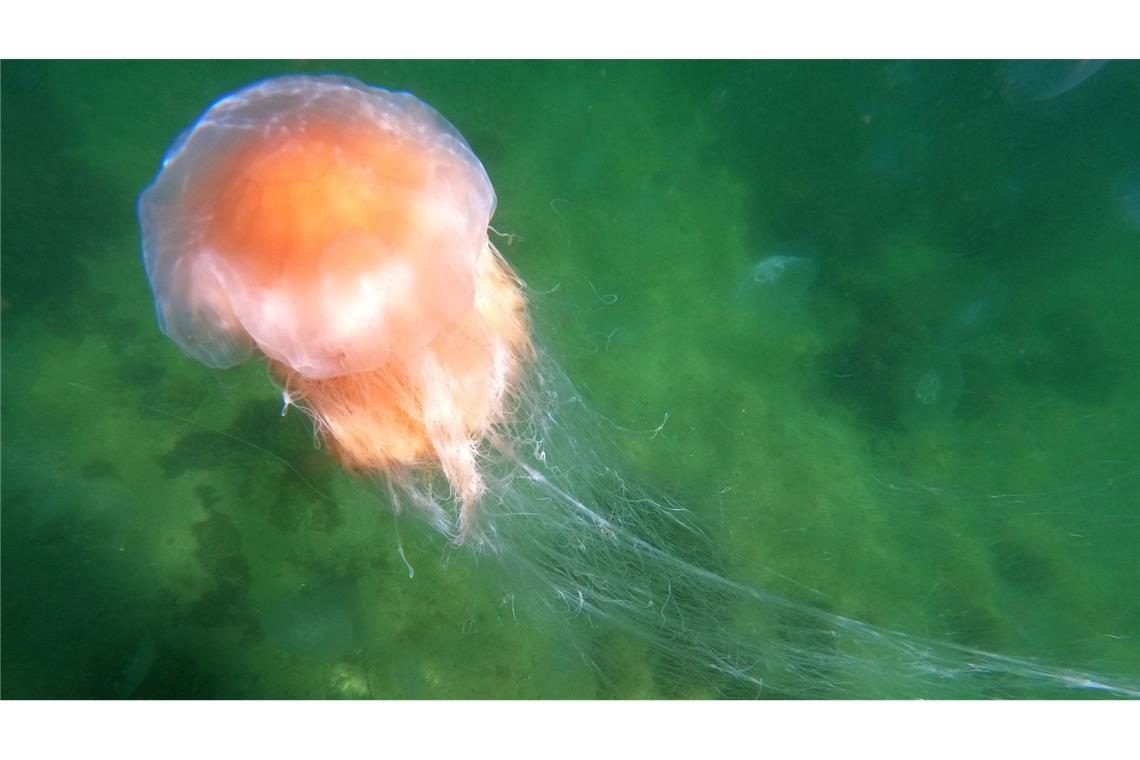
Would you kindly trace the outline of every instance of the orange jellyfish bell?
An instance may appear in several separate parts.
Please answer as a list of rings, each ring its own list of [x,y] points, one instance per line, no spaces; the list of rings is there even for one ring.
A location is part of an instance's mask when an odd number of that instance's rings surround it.
[[[286,399],[298,399],[346,467],[379,471],[395,479],[424,466],[444,472],[459,506],[458,538],[467,536],[484,486],[477,465],[478,450],[493,426],[504,419],[505,402],[532,347],[521,284],[487,238],[496,198],[483,166],[454,126],[412,95],[375,88],[345,77],[297,77],[261,82],[217,101],[171,148],[154,183],[143,192],[139,204],[144,260],[161,329],[191,356],[212,367],[229,367],[259,350],[285,387]]]

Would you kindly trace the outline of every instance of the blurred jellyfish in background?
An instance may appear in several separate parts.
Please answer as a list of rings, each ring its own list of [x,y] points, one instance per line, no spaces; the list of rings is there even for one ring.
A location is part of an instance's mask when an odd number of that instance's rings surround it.
[[[783,246],[777,252],[749,263],[743,274],[742,282],[737,286],[734,301],[738,315],[746,321],[748,330],[757,338],[762,338],[798,342],[807,332],[812,287],[819,274],[818,260],[811,249],[800,246]]]
[[[779,253],[764,257],[749,265],[743,281],[737,290],[736,301],[740,308],[747,310],[792,308],[799,304],[818,275],[819,267],[814,259],[806,255],[793,255],[789,253]],[[788,249],[797,253],[802,253],[795,249]]]
[[[141,688],[151,673],[159,654],[159,647],[153,636],[145,633],[135,646],[131,650],[130,654],[124,662],[116,680],[113,684],[112,694],[115,698],[128,699],[138,694]]]
[[[962,290],[936,340],[915,347],[905,352],[901,365],[900,377],[901,391],[899,408],[899,420],[903,427],[912,432],[937,429],[951,419],[965,386],[960,356],[971,351],[971,344],[987,335],[999,322],[1007,310],[1009,299],[1009,287],[1001,275],[994,271]]]
[[[963,388],[963,378],[961,366],[957,357],[947,349],[934,344],[920,345],[907,353],[903,361],[900,383],[899,421],[908,431],[915,432],[937,428],[950,418],[962,394]]]
[[[274,602],[262,613],[262,625],[269,640],[282,651],[299,657],[311,659],[334,659],[342,657],[351,651],[355,636],[351,600],[347,593],[332,588],[305,589]]]
[[[896,178],[903,178],[915,175],[926,165],[930,151],[930,138],[923,132],[903,127],[889,127],[872,131],[872,142],[860,160],[860,165],[875,174]]]
[[[894,61],[856,61],[851,64],[849,90],[852,102],[863,122],[869,124],[886,120],[897,119],[903,114],[916,112],[921,90],[921,82],[924,72],[924,65],[917,61],[898,60]]]
[[[859,123],[866,132],[867,145],[858,161],[859,168],[879,177],[898,180],[912,177],[922,171],[929,161],[932,153],[930,93],[935,91],[940,70],[924,62],[910,61],[860,61],[852,64],[849,77],[849,94]]]
[[[1015,60],[1005,62],[1000,65],[998,74],[1007,100],[1012,103],[1045,101],[1058,97],[1075,89],[1092,77],[1107,63],[1103,60]]]
[[[986,333],[1001,319],[1007,309],[1009,298],[1009,289],[1004,279],[995,272],[984,278],[981,282],[966,290],[958,305],[942,331],[941,345],[947,348],[957,347]]]

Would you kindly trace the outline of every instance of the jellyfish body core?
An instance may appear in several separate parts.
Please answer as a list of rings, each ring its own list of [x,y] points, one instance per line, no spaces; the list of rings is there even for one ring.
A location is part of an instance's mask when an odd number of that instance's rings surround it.
[[[413,97],[338,77],[283,77],[253,85],[217,101],[169,150],[158,176],[139,201],[143,256],[161,329],[188,354],[211,367],[232,367],[256,351],[264,356],[288,401],[302,407],[346,468],[384,476],[396,510],[406,500],[452,540],[494,548],[521,587],[530,586],[535,605],[601,622],[650,645],[660,672],[675,682],[703,681],[719,694],[825,696],[844,693],[880,696],[974,695],[1024,685],[1139,695],[1140,687],[881,629],[722,576],[716,547],[673,500],[624,476],[618,450],[558,364],[533,340],[523,286],[486,236],[496,197],[485,171],[461,135],[434,110]],[[919,382],[908,384],[912,402],[935,409],[947,395],[942,365],[919,362]],[[784,278],[786,261],[775,272],[757,271],[758,282]],[[803,290],[814,276],[814,264],[801,264]]]
[[[482,165],[457,131],[432,109],[407,93],[393,93],[339,77],[285,77],[258,84],[220,100],[173,146],[157,179],[139,199],[145,261],[162,329],[190,355],[215,368],[236,365],[255,348],[266,357],[290,398],[302,403],[341,461],[351,468],[389,473],[427,463],[441,467],[461,504],[457,536],[467,536],[484,486],[475,462],[477,444],[503,413],[503,398],[530,346],[525,304],[519,283],[487,238],[487,226],[495,207],[495,195]]]

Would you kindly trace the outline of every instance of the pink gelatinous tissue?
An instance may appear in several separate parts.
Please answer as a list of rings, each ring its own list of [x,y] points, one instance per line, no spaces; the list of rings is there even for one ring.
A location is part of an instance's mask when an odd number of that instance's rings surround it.
[[[503,400],[531,344],[522,287],[487,237],[496,197],[484,168],[460,134],[434,110],[411,95],[374,88],[344,77],[292,77],[266,80],[219,100],[172,146],[154,183],[143,192],[139,204],[145,260],[161,328],[188,354],[212,367],[232,367],[256,350],[266,357],[290,398],[302,403],[344,464],[397,476],[399,468],[429,463],[442,468],[461,504],[459,536],[466,535],[483,486],[476,462],[476,446],[503,414]]]
[[[214,367],[232,366],[247,357],[251,346],[311,377],[328,377],[380,367],[392,352],[415,352],[472,306],[476,263],[485,246],[496,197],[484,169],[460,135],[437,113],[408,93],[393,93],[338,77],[291,77],[264,82],[221,100],[181,137],[165,159],[162,173],[143,196],[139,207],[145,236],[145,256],[163,329],[191,355]]]

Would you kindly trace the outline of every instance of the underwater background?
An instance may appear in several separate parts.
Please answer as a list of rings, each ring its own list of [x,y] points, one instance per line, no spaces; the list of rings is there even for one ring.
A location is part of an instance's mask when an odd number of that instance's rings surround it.
[[[397,530],[382,483],[343,474],[298,413],[281,416],[281,395],[257,360],[221,373],[189,360],[156,328],[134,207],[174,138],[217,98],[258,79],[284,73],[339,73],[418,95],[454,123],[483,162],[499,196],[493,239],[530,288],[537,341],[559,360],[627,456],[622,470],[684,504],[710,540],[687,559],[788,600],[903,634],[1024,659],[1140,688],[1140,63],[1015,62],[4,62],[2,68],[2,469],[0,694],[6,698],[623,698],[744,696],[695,671],[683,680],[636,637],[583,615],[554,619],[524,602],[545,592],[501,571],[497,557],[450,546],[427,526],[402,516],[398,527],[414,578],[397,552]],[[1002,684],[960,692],[934,680],[919,694],[872,681],[835,683],[829,696],[1103,696],[1103,691]],[[814,628],[792,647],[827,649]]]

